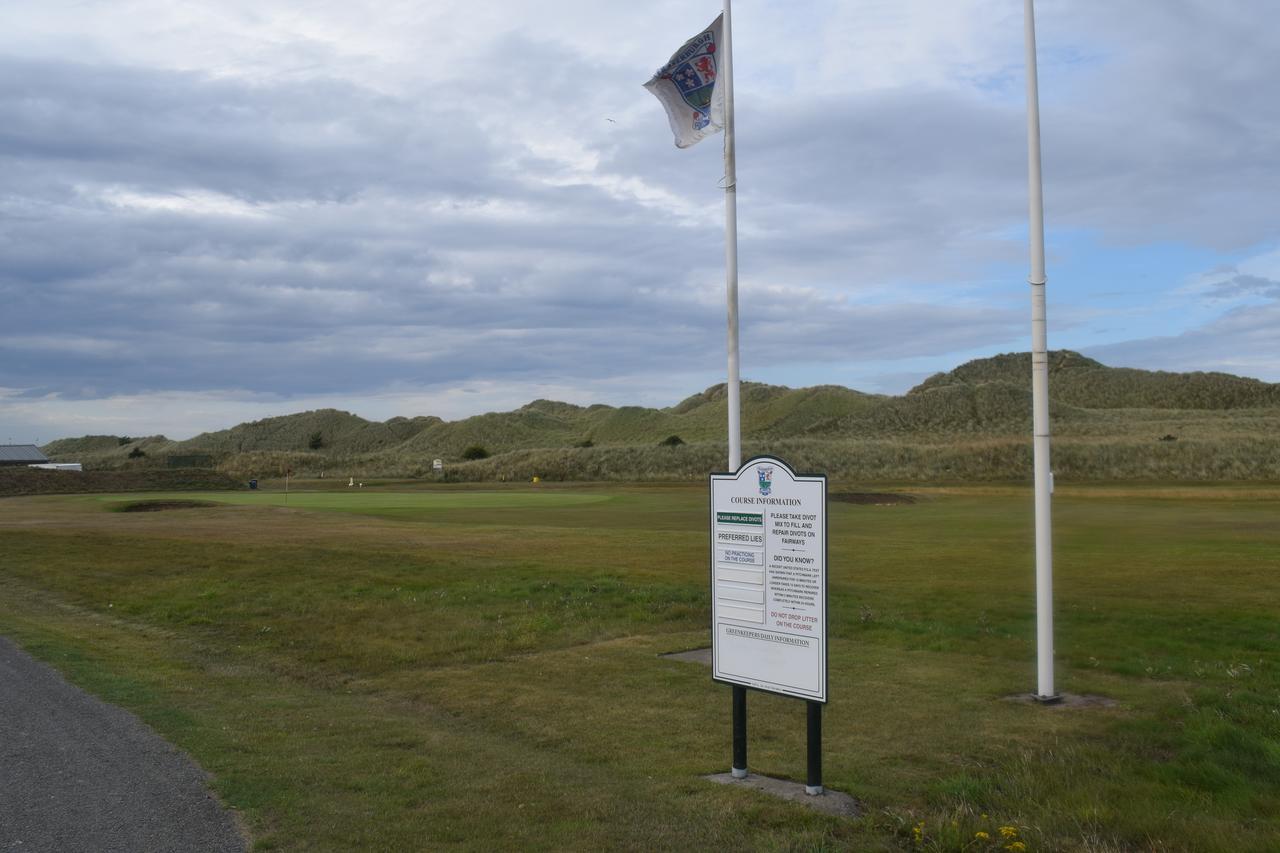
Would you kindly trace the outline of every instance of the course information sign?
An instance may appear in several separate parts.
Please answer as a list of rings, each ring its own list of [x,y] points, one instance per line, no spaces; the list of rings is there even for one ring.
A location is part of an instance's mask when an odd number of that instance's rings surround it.
[[[736,472],[710,475],[713,679],[818,702],[827,702],[827,651],[826,647],[827,573],[826,477],[819,475],[796,475],[786,463],[771,457],[756,457]]]

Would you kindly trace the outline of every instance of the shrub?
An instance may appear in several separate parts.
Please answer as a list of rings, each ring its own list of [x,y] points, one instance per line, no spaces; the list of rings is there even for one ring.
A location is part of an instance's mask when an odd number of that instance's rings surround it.
[[[324,445],[324,441],[322,433],[319,431],[315,431],[309,436],[308,447],[312,450],[320,450]]]
[[[488,458],[490,454],[487,449],[480,445],[472,445],[463,450],[462,457],[465,460],[480,460]]]
[[[148,454],[139,447],[134,447],[128,455],[128,458],[133,459],[143,458]]]
[[[592,439],[588,438],[575,444],[574,447],[579,448],[589,448],[594,447],[594,443]]]
[[[674,447],[686,444],[678,435],[671,435],[664,439],[659,444],[659,446]]]

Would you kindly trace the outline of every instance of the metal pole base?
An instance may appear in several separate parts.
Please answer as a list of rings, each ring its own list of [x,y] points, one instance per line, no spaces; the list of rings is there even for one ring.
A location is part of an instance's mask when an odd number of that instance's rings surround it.
[[[1060,704],[1063,700],[1063,696],[1060,694],[1056,694],[1049,696],[1042,696],[1038,694],[1033,694],[1034,701],[1042,705],[1053,705]]]
[[[824,787],[821,785],[813,786],[805,785],[805,792],[807,795],[814,796],[822,795],[824,792]]]
[[[733,767],[731,770],[731,774],[733,778],[740,779],[746,778],[749,774],[746,768]]]

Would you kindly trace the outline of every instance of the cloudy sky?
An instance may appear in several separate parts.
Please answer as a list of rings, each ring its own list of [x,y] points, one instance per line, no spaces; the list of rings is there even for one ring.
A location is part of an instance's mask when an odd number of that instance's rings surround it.
[[[163,433],[180,438],[254,418],[332,405],[372,418],[424,414],[454,418],[517,406],[536,398],[665,406],[724,378],[722,137],[676,150],[660,105],[640,84],[719,11],[716,0],[402,2],[239,0],[0,1],[0,439],[23,442],[90,433]],[[1022,4],[1016,0],[740,0],[734,4],[743,377],[794,386],[833,383],[891,394],[973,357],[1029,348]],[[1041,0],[1037,3],[1048,247],[1050,347],[1079,349],[1109,364],[1171,370],[1214,369],[1280,382],[1280,28],[1269,0]]]

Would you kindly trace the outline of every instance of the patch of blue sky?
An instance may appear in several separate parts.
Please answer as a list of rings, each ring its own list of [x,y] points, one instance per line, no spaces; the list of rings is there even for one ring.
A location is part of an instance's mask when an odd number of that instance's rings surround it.
[[[1216,268],[1231,267],[1242,259],[1256,253],[1256,249],[1225,253],[1184,243],[1162,242],[1137,245],[1120,245],[1106,242],[1098,232],[1087,230],[1056,230],[1047,234],[1047,271],[1050,333],[1059,339],[1050,341],[1051,348],[1066,347],[1074,349],[1141,338],[1177,334],[1197,328],[1220,314],[1223,307],[1190,285],[1202,275]]]
[[[940,356],[935,355],[915,357],[859,360],[851,359],[846,362],[822,362],[790,363],[783,365],[749,365],[742,377],[747,380],[796,388],[823,385],[839,385],[870,394],[902,395],[936,372],[946,372],[968,361],[1015,351],[1018,347],[994,343],[989,346],[950,352]]]
[[[1042,111],[1053,108],[1054,100],[1072,97],[1094,78],[1087,72],[1092,69],[1101,69],[1112,58],[1098,47],[1073,44],[1046,46],[1042,43],[1037,46],[1037,76],[1040,88]],[[1026,70],[1024,54],[1020,51],[1006,63],[993,69],[975,65],[972,73],[962,73],[960,78],[975,90],[991,97],[994,102],[1022,106],[1026,101]]]

